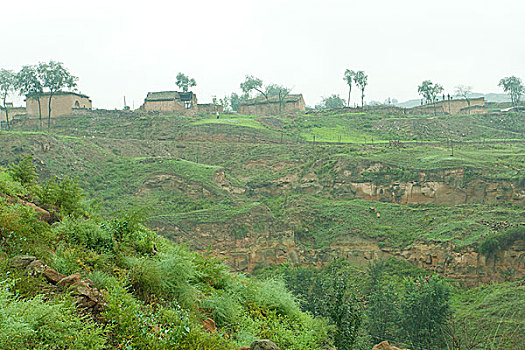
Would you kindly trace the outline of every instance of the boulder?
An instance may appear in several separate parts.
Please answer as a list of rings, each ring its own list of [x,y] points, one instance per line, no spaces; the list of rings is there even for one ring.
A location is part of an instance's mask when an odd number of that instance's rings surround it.
[[[43,272],[44,277],[51,283],[54,284],[56,284],[66,277],[66,276],[47,266]]]
[[[402,349],[395,346],[389,344],[388,341],[382,341],[382,342],[376,345],[371,349],[374,350],[409,350],[407,349]]]
[[[28,270],[30,276],[33,276],[42,274],[45,270],[47,266],[46,264],[39,260],[35,260],[29,264],[26,268],[26,270]]]
[[[57,285],[61,287],[65,287],[80,283],[78,282],[81,282],[81,275],[78,273],[76,273],[65,277],[58,282]]]
[[[276,344],[271,341],[267,339],[262,339],[264,340],[257,340],[252,343],[250,347],[250,350],[280,350],[280,349]]]
[[[216,325],[213,319],[209,318],[202,322],[203,326],[208,332],[212,333],[216,333],[217,331]]]
[[[18,255],[10,259],[10,267],[17,268],[24,268],[37,259],[35,256],[27,255]]]

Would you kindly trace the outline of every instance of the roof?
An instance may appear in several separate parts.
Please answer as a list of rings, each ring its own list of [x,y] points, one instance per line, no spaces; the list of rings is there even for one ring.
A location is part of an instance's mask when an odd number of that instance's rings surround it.
[[[193,98],[193,92],[188,92],[166,91],[161,91],[159,92],[148,92],[147,96],[145,100],[148,101],[169,101],[174,100],[187,101],[191,101]]]
[[[59,95],[75,95],[84,98],[88,98],[89,100],[89,96],[80,93],[68,91],[60,91],[53,93],[54,96]],[[45,93],[41,93],[40,96],[49,96],[50,93],[48,92],[43,92]],[[33,96],[28,96],[28,98],[33,98]]]
[[[255,98],[247,100],[241,103],[241,105],[257,105],[271,103],[278,103],[280,102],[278,96],[270,96],[268,100],[263,96],[259,96]],[[285,103],[292,103],[297,102],[303,99],[303,98],[302,94],[291,94],[287,96],[286,96],[283,101]]]

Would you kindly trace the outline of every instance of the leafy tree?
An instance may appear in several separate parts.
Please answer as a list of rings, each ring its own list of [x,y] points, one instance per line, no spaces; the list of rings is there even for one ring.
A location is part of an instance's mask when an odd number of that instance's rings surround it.
[[[253,90],[258,91],[269,103],[270,97],[276,97],[279,103],[279,112],[282,112],[282,108],[284,104],[285,99],[290,93],[292,89],[276,84],[270,84],[266,86],[263,86],[263,81],[260,79],[253,76],[247,75],[244,82],[240,84],[241,90],[243,91],[244,95],[248,97]]]
[[[460,85],[456,87],[456,91],[455,92],[457,96],[459,96],[464,97],[467,102],[469,109],[469,115],[470,113],[470,95],[472,92],[472,87],[470,86]]]
[[[255,77],[250,75],[246,75],[245,79],[246,80],[239,85],[241,89],[245,95],[249,96],[252,91],[254,90],[258,92],[268,100],[269,98],[267,91],[267,89],[263,89],[263,83],[261,79]]]
[[[50,123],[52,111],[52,99],[55,94],[64,90],[65,89],[72,89],[76,88],[78,78],[70,73],[63,65],[63,63],[54,61],[50,61],[49,63],[41,63],[38,65],[37,72],[41,79],[43,88],[47,88],[49,90],[48,111],[48,130],[50,127]]]
[[[379,260],[369,266],[368,270],[370,278],[370,283],[368,296],[366,313],[368,321],[368,330],[373,342],[378,343],[384,340],[396,340],[400,330],[398,326],[400,317],[399,312],[400,298],[397,292],[396,287],[388,278],[385,278],[388,273],[387,268],[387,262]]]
[[[434,103],[436,100],[438,95],[443,92],[443,87],[439,84],[435,84],[430,81],[431,80],[426,80],[422,82],[422,83],[418,88],[418,93],[425,99],[427,103]]]
[[[0,110],[2,109],[5,111],[6,119],[6,125],[9,129],[9,117],[8,108],[6,104],[6,100],[8,95],[14,88],[16,79],[15,75],[13,71],[4,69],[0,69],[0,97],[2,100],[2,106]]]
[[[345,101],[337,95],[335,94],[334,94],[330,96],[322,98],[321,104],[316,106],[317,109],[335,109],[344,108],[345,106]]]
[[[195,79],[191,78],[191,79],[187,76],[181,72],[179,72],[176,77],[176,85],[185,92],[188,92],[189,88],[196,86],[196,82]]]
[[[268,97],[274,96],[278,99],[279,105],[279,113],[281,113],[284,102],[286,98],[290,93],[292,89],[276,84],[271,84],[266,87],[266,92]]]
[[[41,79],[39,75],[37,66],[32,65],[28,65],[23,67],[16,75],[15,89],[18,90],[19,94],[29,98],[33,97],[37,99],[39,114],[40,125],[42,126],[42,121],[41,104],[40,97],[43,92],[43,87]]]
[[[400,322],[406,339],[411,345],[412,349],[431,349],[442,348],[444,340],[444,330],[451,314],[449,302],[450,294],[450,290],[446,283],[437,277],[433,277],[429,279],[422,278],[406,281],[404,297],[400,309],[401,320]]]
[[[240,104],[246,99],[246,95],[239,96],[239,95],[235,92],[230,95],[229,100],[231,108],[234,111],[238,111],[239,107]]]
[[[344,72],[344,77],[343,79],[345,80],[349,87],[349,91],[347,105],[349,108],[350,106],[351,91],[354,77],[356,74],[357,73],[352,70],[346,69],[345,74]]]
[[[361,102],[362,102],[361,106],[364,107],[364,92],[367,85],[367,81],[368,77],[363,71],[357,71],[354,76],[354,81],[355,83],[361,91]]]
[[[510,95],[513,106],[518,106],[520,101],[521,96],[525,93],[525,87],[522,82],[521,79],[515,76],[506,77],[501,79],[498,86],[502,87],[504,91]]]

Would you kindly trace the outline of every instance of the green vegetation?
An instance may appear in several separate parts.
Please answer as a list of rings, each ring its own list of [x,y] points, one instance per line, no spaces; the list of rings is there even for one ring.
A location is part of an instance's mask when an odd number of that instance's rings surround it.
[[[495,262],[502,251],[523,239],[523,194],[525,183],[524,115],[520,113],[445,116],[405,115],[402,109],[387,106],[383,109],[351,111],[343,109],[264,117],[233,114],[184,116],[122,111],[95,111],[84,116],[57,119],[48,134],[36,132],[38,121],[15,121],[10,131],[1,133],[0,166],[0,280],[15,287],[5,297],[9,302],[59,304],[63,313],[74,304],[63,289],[56,298],[49,298],[49,285],[43,278],[27,276],[7,266],[14,255],[33,254],[63,274],[80,273],[106,294],[105,323],[73,313],[66,317],[70,323],[81,322],[93,328],[92,342],[106,347],[169,348],[175,341],[181,348],[232,349],[260,338],[269,338],[285,349],[325,348],[332,343],[340,349],[366,349],[385,339],[405,347],[473,349],[518,348],[524,318],[515,308],[523,294],[522,282],[466,289],[399,260],[389,260],[369,269],[338,261],[320,269],[273,266],[257,273],[261,280],[231,273],[213,254],[232,255],[230,264],[239,270],[266,267],[269,261],[285,260],[323,265],[345,253],[347,261],[366,261],[365,253],[352,250],[353,245],[379,248],[378,254],[407,251],[414,242],[479,252]],[[52,226],[40,220],[25,202],[34,203],[50,212]],[[204,332],[201,322],[210,317],[216,322],[218,333]],[[494,271],[503,280],[516,280],[512,269]],[[168,239],[187,243],[188,248],[172,244]],[[204,257],[188,249],[204,252]],[[39,169],[39,182],[33,165]]]
[[[71,205],[78,211],[64,210],[66,206],[48,201],[48,196],[39,197],[40,184],[33,184],[33,190],[24,193],[25,198],[33,199],[43,206],[52,207],[62,219],[52,225],[38,219],[34,209],[26,204],[11,204],[0,198],[0,344],[7,349],[61,347],[95,348],[178,349],[228,349],[248,345],[255,339],[270,338],[285,349],[317,349],[330,343],[329,329],[323,321],[301,311],[295,299],[280,282],[271,279],[259,281],[240,275],[230,274],[226,266],[216,259],[189,252],[185,247],[173,244],[146,228],[135,212],[107,217],[83,211],[82,197],[70,196]],[[79,273],[85,278],[90,278],[95,286],[101,290],[107,303],[100,318],[93,318],[76,309],[67,289],[52,289],[43,278],[32,276],[22,269],[9,267],[15,255],[34,255],[58,271],[67,274]],[[212,316],[217,320],[218,332],[208,333],[202,328],[201,321]],[[2,178],[2,188],[19,188],[25,185],[7,176]]]

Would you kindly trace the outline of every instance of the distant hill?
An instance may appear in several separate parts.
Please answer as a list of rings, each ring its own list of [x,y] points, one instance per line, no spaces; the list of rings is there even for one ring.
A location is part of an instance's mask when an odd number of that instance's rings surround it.
[[[485,97],[486,102],[495,102],[499,103],[504,102],[510,102],[510,98],[507,94],[499,93],[490,93],[486,94],[482,93],[473,93],[469,95],[469,97],[474,98],[481,97]],[[413,99],[407,101],[396,104],[396,106],[408,108],[416,107],[416,106],[420,105],[421,101],[420,99]]]

